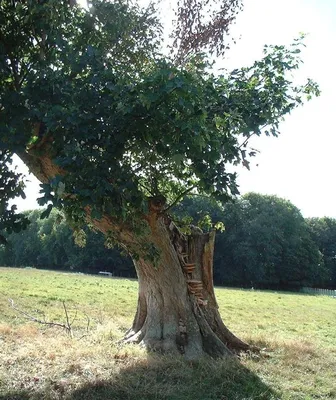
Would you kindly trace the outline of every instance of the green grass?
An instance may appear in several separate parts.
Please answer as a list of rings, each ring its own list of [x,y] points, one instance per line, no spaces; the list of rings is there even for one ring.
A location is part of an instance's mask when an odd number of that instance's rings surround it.
[[[28,269],[12,269],[0,268],[0,399],[42,399],[95,400],[100,399],[153,400],[206,400],[291,399],[295,400],[324,399],[336,399],[336,299],[326,297],[259,291],[225,289],[219,288],[216,292],[221,314],[228,327],[240,337],[265,349],[261,356],[247,355],[238,360],[226,360],[215,361],[207,359],[191,363],[178,358],[161,357],[147,354],[137,346],[119,346],[118,341],[132,321],[137,299],[137,284],[135,280],[119,279]],[[19,308],[48,321],[65,322],[63,300],[66,305],[71,321],[75,317],[72,340],[62,329],[43,326],[26,320],[9,306],[8,298],[12,298]]]

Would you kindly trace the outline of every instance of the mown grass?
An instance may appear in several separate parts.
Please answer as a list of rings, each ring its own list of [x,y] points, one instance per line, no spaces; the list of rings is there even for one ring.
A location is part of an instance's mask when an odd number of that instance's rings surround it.
[[[118,341],[132,321],[137,299],[137,284],[135,280],[119,279],[46,271],[0,268],[0,399],[62,399],[75,400],[86,399],[173,400],[184,399],[188,400],[299,399],[336,399],[336,299],[326,297],[259,291],[224,289],[217,289],[217,298],[224,321],[239,336],[266,349],[261,355],[245,355],[239,361],[231,360],[216,361],[207,359],[192,363],[179,359],[147,354],[137,346],[119,346]],[[45,318],[49,321],[65,322],[63,300],[67,307],[71,322],[77,313],[76,318],[72,325],[74,336],[72,340],[63,329],[48,327],[27,321],[9,306],[8,298],[12,298],[18,307],[40,318]]]

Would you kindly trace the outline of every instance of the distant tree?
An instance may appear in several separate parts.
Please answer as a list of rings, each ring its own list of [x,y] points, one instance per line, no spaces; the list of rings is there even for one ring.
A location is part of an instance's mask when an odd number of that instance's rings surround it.
[[[41,225],[40,214],[36,209],[35,211],[22,213],[23,218],[27,219],[29,214],[30,223],[25,231],[15,232],[11,235],[6,246],[1,246],[3,256],[1,259],[2,265],[17,266],[34,266],[40,252],[40,242],[38,234],[40,223]]]
[[[77,238],[70,226],[60,212],[52,210],[48,219],[40,219],[43,210],[33,210],[22,214],[31,222],[26,230],[7,236],[7,246],[0,245],[0,265],[4,265],[17,267],[24,266],[32,266],[42,268],[62,269],[86,272],[98,272],[102,270],[111,272],[117,275],[130,277],[135,276],[135,271],[133,266],[129,257],[122,256],[117,249],[109,249],[104,246],[105,238],[100,232],[94,232],[85,227],[83,231],[77,232]],[[78,246],[75,241],[85,234],[85,246]]]
[[[324,274],[323,262],[317,246],[312,239],[307,225],[299,210],[289,201],[274,196],[262,195],[254,193],[250,193],[243,196],[233,204],[227,204],[225,208],[224,221],[226,229],[222,236],[221,249],[223,281],[230,280],[234,283],[242,277],[242,282],[247,283],[252,286],[276,287],[289,288],[311,284]]]
[[[170,217],[170,208],[188,194],[202,194],[223,202],[238,193],[235,174],[228,168],[229,164],[248,166],[248,158],[255,154],[246,147],[251,135],[271,134],[277,137],[280,120],[307,97],[318,93],[317,85],[310,80],[302,86],[294,86],[290,73],[298,68],[301,40],[296,41],[288,49],[283,46],[266,46],[263,59],[248,67],[219,76],[212,73],[211,64],[203,53],[222,55],[227,47],[225,43],[229,27],[241,5],[239,0],[214,1],[184,0],[178,3],[171,56],[160,55],[163,38],[153,5],[143,9],[138,4],[127,1],[92,1],[92,7],[85,11],[71,2],[58,0],[34,1],[5,0],[0,2],[0,96],[1,162],[5,169],[8,164],[4,158],[10,159],[15,152],[42,183],[43,198],[39,202],[48,205],[45,218],[53,206],[63,208],[76,225],[87,224],[102,232],[110,242],[118,243],[132,255],[139,280],[139,302],[134,322],[125,339],[130,342],[139,342],[151,349],[184,354],[188,358],[197,358],[206,353],[219,356],[250,347],[229,332],[220,318],[213,289],[212,277],[213,233],[202,234],[196,229],[184,235]],[[5,186],[3,205],[13,193],[20,194],[21,177],[16,174],[13,187]]]
[[[12,154],[0,146],[0,245],[7,243],[2,232],[18,232],[21,230],[26,228],[29,222],[22,213],[16,213],[17,207],[14,205],[9,205],[10,201],[19,196],[25,199],[23,175],[11,167],[12,163]],[[2,111],[2,105],[0,102],[0,111]],[[2,136],[2,132],[0,129],[0,133]]]
[[[327,277],[319,282],[320,285],[324,285],[332,288],[336,288],[336,219],[325,217],[323,218],[308,218],[306,221],[310,228],[313,239],[318,246],[323,258],[327,272]]]

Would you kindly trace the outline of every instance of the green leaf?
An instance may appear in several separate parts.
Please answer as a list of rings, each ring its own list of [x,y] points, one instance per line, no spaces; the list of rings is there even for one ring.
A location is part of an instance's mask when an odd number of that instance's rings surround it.
[[[49,204],[46,209],[47,210],[44,210],[41,214],[40,218],[43,219],[44,219],[48,218],[52,210],[53,206],[52,204]]]
[[[185,159],[185,156],[182,154],[175,154],[171,157],[173,161],[173,162],[177,164],[181,164]]]

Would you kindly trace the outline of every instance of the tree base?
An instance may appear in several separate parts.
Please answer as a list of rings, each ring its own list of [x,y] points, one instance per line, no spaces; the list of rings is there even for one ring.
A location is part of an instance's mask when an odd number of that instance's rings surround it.
[[[122,342],[128,344],[138,344],[150,352],[158,352],[164,354],[171,354],[182,355],[189,360],[194,360],[207,355],[213,358],[233,357],[236,354],[243,352],[256,350],[233,335],[223,324],[221,332],[217,326],[216,333],[209,324],[205,316],[204,312],[199,305],[195,304],[193,315],[195,319],[195,328],[193,334],[188,333],[185,325],[181,320],[178,326],[172,325],[156,327],[157,329],[150,328],[145,324],[137,331],[132,328],[127,332]],[[156,332],[162,332],[157,335],[152,335]]]
[[[155,216],[150,222],[153,243],[160,252],[159,263],[155,264],[149,260],[141,257],[135,261],[135,265],[139,281],[139,293],[137,310],[132,327],[127,333],[124,342],[129,343],[137,343],[149,350],[163,353],[178,354],[184,355],[186,359],[195,359],[200,358],[207,354],[214,358],[231,356],[235,353],[249,350],[250,346],[239,339],[225,326],[219,314],[214,292],[212,275],[214,242],[215,237],[214,232],[204,234],[198,229],[194,229],[190,236],[183,235],[169,219]]]

